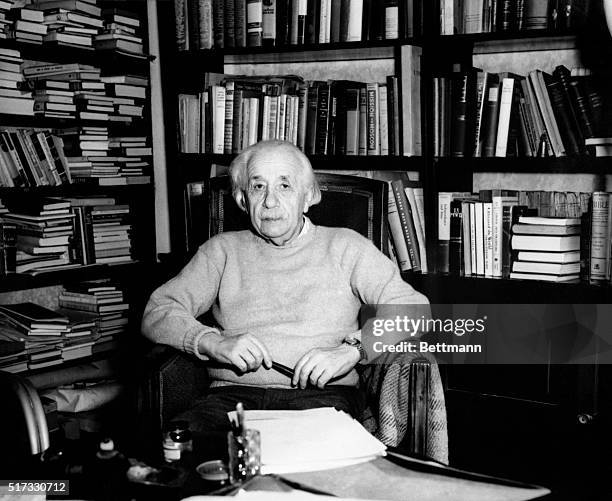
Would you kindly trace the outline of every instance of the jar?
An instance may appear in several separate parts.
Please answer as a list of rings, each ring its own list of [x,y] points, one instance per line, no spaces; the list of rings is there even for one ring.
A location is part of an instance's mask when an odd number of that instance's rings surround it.
[[[168,426],[164,432],[163,441],[164,460],[167,462],[173,462],[180,461],[185,452],[189,452],[193,450],[192,438],[192,434],[189,428],[188,422],[184,421],[173,421]]]

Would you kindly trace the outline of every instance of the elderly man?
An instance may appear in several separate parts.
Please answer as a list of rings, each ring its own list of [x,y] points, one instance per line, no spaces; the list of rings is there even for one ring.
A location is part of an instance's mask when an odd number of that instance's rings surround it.
[[[207,241],[178,275],[153,293],[146,308],[142,330],[150,340],[172,346],[209,362],[211,391],[184,416],[196,430],[225,429],[228,425],[226,414],[241,400],[248,409],[301,409],[331,405],[357,416],[362,409],[356,367],[364,353],[359,343],[358,315],[361,304],[426,304],[428,300],[402,280],[395,265],[368,240],[352,230],[315,226],[304,214],[322,198],[311,166],[306,156],[288,142],[264,141],[247,148],[232,163],[230,170],[234,197],[238,205],[250,216],[251,230],[219,234]],[[195,319],[211,308],[219,327],[205,326]],[[272,369],[273,360],[295,370],[292,378]]]

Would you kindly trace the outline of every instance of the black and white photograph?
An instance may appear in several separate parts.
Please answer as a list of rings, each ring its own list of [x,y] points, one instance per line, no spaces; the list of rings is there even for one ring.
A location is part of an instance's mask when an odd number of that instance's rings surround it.
[[[0,0],[0,425],[6,449],[0,462],[0,498],[8,501],[81,500],[104,501],[214,501],[234,496],[253,501],[474,501],[608,501],[612,495],[612,0]]]

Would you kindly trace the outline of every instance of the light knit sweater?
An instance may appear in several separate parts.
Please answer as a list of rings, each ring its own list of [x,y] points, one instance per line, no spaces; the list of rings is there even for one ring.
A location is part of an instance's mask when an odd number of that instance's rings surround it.
[[[274,361],[292,367],[311,348],[339,346],[346,336],[358,330],[358,315],[361,304],[427,304],[427,299],[402,280],[395,265],[368,240],[352,230],[311,225],[308,221],[300,236],[284,246],[272,245],[250,231],[229,232],[218,235],[204,243],[180,273],[153,293],[146,307],[142,325],[143,333],[152,341],[172,346],[205,359],[198,351],[198,343],[201,336],[215,329],[202,324],[195,319],[211,308],[224,336],[249,332],[264,343]],[[256,371],[242,374],[226,366],[210,363],[209,372],[214,386],[233,384],[290,388],[290,379],[273,370],[261,367]],[[354,369],[334,384],[357,385],[358,377]]]

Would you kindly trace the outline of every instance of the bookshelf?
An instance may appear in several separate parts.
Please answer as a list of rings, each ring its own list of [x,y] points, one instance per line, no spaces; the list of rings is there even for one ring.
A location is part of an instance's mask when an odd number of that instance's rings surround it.
[[[138,326],[145,299],[141,291],[154,287],[151,271],[156,265],[156,229],[152,157],[143,153],[143,173],[151,177],[143,184],[103,185],[96,179],[76,175],[71,182],[53,185],[0,186],[0,199],[8,209],[21,202],[34,205],[35,201],[45,198],[112,198],[119,205],[129,206],[130,228],[130,258],[116,263],[91,262],[68,268],[51,269],[41,272],[0,274],[0,302],[8,304],[31,301],[51,309],[58,308],[58,296],[62,287],[88,280],[110,279],[124,291],[124,301],[130,304],[128,327],[122,332],[99,334],[97,349],[91,348],[88,355],[75,354],[74,347],[65,347],[73,352],[58,364],[18,371],[19,376],[31,378],[37,388],[48,388],[58,378],[70,385],[81,377],[92,379],[100,377],[114,377],[128,381],[121,367],[130,365],[125,361],[133,357],[139,348]],[[28,43],[0,37],[0,51],[18,51],[22,60],[43,61],[61,66],[76,63],[90,65],[100,69],[102,75],[131,75],[148,80],[150,63],[153,58],[147,54],[147,3],[99,0],[97,6],[104,9],[118,8],[134,14],[141,22],[140,32],[145,40],[143,54],[128,53],[122,49],[97,49],[49,43]],[[40,114],[30,115],[9,114],[0,108],[1,128],[46,130],[59,135],[69,129],[106,127],[110,137],[146,137],[146,146],[152,146],[150,99],[150,91],[148,82],[144,100],[131,104],[142,105],[142,115],[129,120],[111,121],[104,117],[89,119],[51,117]],[[114,92],[103,84],[97,94],[108,103]],[[122,419],[132,419],[123,408]],[[77,346],[80,341],[74,336],[71,341]],[[110,115],[122,115],[116,108]],[[73,374],[73,380],[67,380],[67,374]],[[69,151],[66,146],[63,156]],[[100,367],[109,368],[101,372]],[[122,104],[129,104],[125,98]]]
[[[441,191],[473,191],[482,174],[490,175],[500,183],[513,176],[537,174],[540,180],[549,180],[570,185],[577,176],[589,176],[592,191],[608,189],[607,178],[612,172],[611,158],[580,155],[556,157],[453,157],[435,155],[433,140],[435,119],[433,77],[447,71],[455,62],[471,67],[484,57],[532,58],[534,68],[555,51],[582,50],[587,37],[579,27],[446,35],[440,31],[440,2],[422,2],[422,28],[416,36],[387,40],[318,44],[176,50],[173,4],[159,5],[159,19],[167,19],[160,33],[165,79],[164,84],[164,109],[168,124],[177,124],[177,94],[200,92],[205,72],[238,72],[244,68],[256,75],[256,66],[293,69],[300,64],[339,67],[353,59],[393,61],[397,74],[401,74],[401,46],[414,45],[422,47],[421,84],[423,154],[417,157],[309,155],[314,169],[397,171],[417,171],[424,190],[429,274],[403,273],[404,279],[427,295],[432,303],[529,303],[586,304],[609,303],[612,298],[612,288],[584,282],[565,284],[446,274],[436,271],[438,216],[437,194]],[[456,460],[456,464],[491,473],[536,481],[557,482],[545,462],[557,465],[582,449],[576,444],[583,438],[592,445],[594,433],[590,427],[578,428],[576,417],[583,408],[593,410],[610,390],[600,381],[607,370],[585,368],[561,377],[556,369],[547,367],[527,371],[529,376],[516,378],[523,368],[493,368],[483,372],[443,368],[449,394],[448,407],[451,436],[451,461]],[[168,180],[171,196],[172,244],[177,262],[184,262],[185,232],[183,193],[185,183],[206,180],[211,164],[228,165],[235,155],[203,153],[180,153],[175,131],[170,125],[166,132],[166,150],[174,163]],[[563,452],[553,445],[564,432],[576,439]],[[471,455],[463,451],[473,446],[465,436],[474,437],[480,434],[480,425],[485,437]],[[506,439],[494,436],[501,431],[494,425],[505,422],[515,427]],[[470,405],[477,401],[478,423],[471,422]],[[479,379],[489,379],[492,385],[485,390],[477,383]],[[559,381],[568,381],[567,394],[559,391]],[[545,388],[541,393],[529,391],[532,384]],[[525,450],[535,458],[523,461]],[[506,450],[508,459],[498,459]],[[538,433],[544,436],[540,441],[534,438]]]

